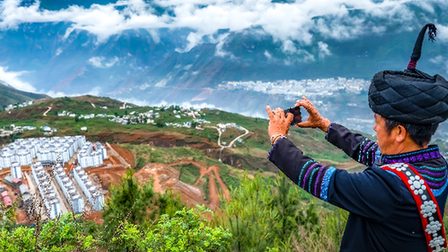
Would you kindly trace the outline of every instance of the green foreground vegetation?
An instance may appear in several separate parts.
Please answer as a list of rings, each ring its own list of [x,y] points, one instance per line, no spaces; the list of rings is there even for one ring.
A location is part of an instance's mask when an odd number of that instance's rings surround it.
[[[0,251],[163,251],[300,251],[299,248],[310,248],[308,242],[313,241],[315,249],[308,251],[321,251],[329,246],[336,252],[347,214],[325,209],[318,209],[309,196],[291,183],[284,176],[265,179],[260,176],[250,179],[246,176],[242,177],[240,186],[231,190],[231,201],[223,202],[221,215],[201,206],[186,208],[173,193],[158,194],[153,191],[151,183],[138,187],[133,170],[129,169],[119,185],[111,188],[111,196],[107,201],[102,216],[104,223],[100,225],[84,220],[78,215],[66,214],[55,220],[44,222],[39,222],[32,226],[14,225],[14,207],[1,212],[0,231]],[[331,229],[323,227],[333,225]]]
[[[139,187],[133,176],[133,171],[129,170],[119,186],[112,188],[112,196],[107,202],[102,217],[105,221],[102,225],[84,220],[78,215],[66,214],[55,220],[44,222],[39,222],[32,226],[14,225],[14,207],[0,212],[0,250],[13,252],[20,251],[239,251],[338,251],[348,215],[345,211],[328,206],[318,207],[315,200],[283,176],[276,176],[276,178],[263,178],[258,175],[251,179],[246,175],[241,178],[240,186],[231,190],[231,200],[222,204],[221,213],[211,211],[202,206],[187,208],[170,192],[160,195],[153,192],[151,183]],[[444,223],[448,224],[448,219],[445,215]]]

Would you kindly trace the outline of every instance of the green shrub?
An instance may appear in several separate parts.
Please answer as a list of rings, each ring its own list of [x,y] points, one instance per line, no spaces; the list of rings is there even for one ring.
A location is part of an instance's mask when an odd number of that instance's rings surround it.
[[[226,230],[220,226],[214,227],[210,227],[208,221],[201,216],[206,213],[213,214],[213,212],[202,207],[198,206],[198,209],[194,209],[178,211],[172,218],[167,215],[162,215],[155,228],[148,233],[142,243],[142,248],[146,251],[199,251],[203,252],[210,251],[227,251],[232,235]]]

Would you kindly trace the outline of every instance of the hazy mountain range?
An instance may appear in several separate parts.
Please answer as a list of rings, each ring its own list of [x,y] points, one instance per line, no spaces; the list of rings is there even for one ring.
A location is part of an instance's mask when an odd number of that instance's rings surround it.
[[[43,94],[38,94],[17,90],[13,88],[6,83],[2,83],[0,80],[0,109],[3,109],[2,110],[7,106],[11,104],[16,105],[14,104],[22,103],[26,101],[31,101],[44,98],[48,98],[48,96]]]
[[[209,104],[235,112],[260,113],[267,103],[285,105],[281,96],[271,96],[253,92],[215,91],[215,86],[225,81],[252,80],[272,81],[287,79],[350,77],[369,79],[375,73],[384,69],[400,70],[406,68],[418,30],[427,22],[434,22],[440,30],[436,43],[425,42],[418,68],[431,74],[438,73],[447,76],[448,17],[443,15],[448,9],[446,1],[325,1],[299,0],[295,1],[241,0],[235,1],[207,0],[161,0],[147,1],[137,0],[115,1],[61,1],[5,0],[0,3],[0,78],[20,90],[46,93],[52,96],[75,95],[88,93],[100,96],[109,96],[142,104],[173,103],[200,103]]]

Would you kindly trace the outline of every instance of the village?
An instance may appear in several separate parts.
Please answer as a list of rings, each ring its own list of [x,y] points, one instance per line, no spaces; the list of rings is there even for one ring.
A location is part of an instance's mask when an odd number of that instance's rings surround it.
[[[118,146],[107,143],[89,142],[84,135],[70,136],[53,136],[57,129],[48,125],[38,127],[34,126],[17,126],[13,124],[2,129],[1,135],[21,133],[26,130],[35,130],[39,129],[44,137],[17,139],[8,145],[0,147],[0,199],[4,207],[10,207],[16,203],[18,207],[17,222],[23,224],[32,223],[35,216],[42,215],[46,219],[53,219],[65,213],[72,212],[77,214],[94,213],[102,210],[112,180],[118,182],[122,174],[132,161],[122,157]],[[86,120],[97,118],[106,118],[110,121],[124,125],[147,124],[156,125],[162,123],[164,127],[182,127],[203,130],[207,127],[216,129],[219,133],[218,144],[222,149],[233,147],[235,142],[242,142],[242,137],[248,134],[247,130],[234,123],[219,123],[211,127],[211,122],[203,118],[206,114],[199,109],[189,109],[176,106],[167,107],[162,105],[141,113],[133,111],[122,116],[102,114],[84,114],[78,115],[69,111],[58,112],[57,117],[77,117]],[[229,143],[221,142],[221,134],[231,127],[245,132]],[[120,109],[132,108],[128,105],[124,104]],[[87,131],[87,127],[81,127],[81,131]],[[163,114],[169,109],[169,114]]]
[[[77,214],[90,213],[101,210],[104,205],[104,198],[107,193],[96,174],[90,172],[89,169],[109,169],[120,168],[124,169],[129,166],[109,144],[105,146],[98,142],[94,143],[86,141],[85,136],[67,136],[63,137],[47,137],[23,139],[18,139],[5,147],[0,152],[0,195],[4,207],[11,207],[15,202],[18,206],[17,222],[24,224],[32,222],[39,212],[45,219],[53,219],[64,213],[72,212]]]
[[[69,111],[62,111],[57,113],[57,117],[70,117],[76,120],[87,120],[95,118],[105,118],[112,122],[124,125],[151,124],[158,125],[156,120],[160,118],[161,113],[171,107],[164,105],[160,105],[146,112],[140,113],[133,111],[128,114],[126,110],[123,116],[99,113],[101,114],[79,114]],[[157,122],[161,123],[165,126],[169,126],[178,128],[182,127],[191,128],[193,124],[195,129],[202,130],[204,129],[198,124],[210,124],[208,120],[197,118],[201,116],[201,109],[187,108],[176,106],[170,106],[177,109],[173,109],[174,117],[165,122]],[[37,129],[41,130],[45,136],[51,136],[59,130],[49,125],[40,126],[39,129],[35,126],[20,126],[13,124],[0,130],[0,137],[9,136],[13,134],[21,133],[24,131],[37,130]],[[180,123],[172,121],[180,118],[190,117],[194,120]],[[119,106],[120,110],[132,108],[133,107],[124,103],[123,106]],[[10,110],[18,108],[17,106],[11,104],[7,106]],[[80,131],[88,131],[87,127],[80,127]],[[23,104],[31,104],[34,102],[32,101]],[[107,107],[103,105],[102,109],[107,109]],[[50,108],[43,114],[46,115]],[[96,106],[93,103],[92,106]]]

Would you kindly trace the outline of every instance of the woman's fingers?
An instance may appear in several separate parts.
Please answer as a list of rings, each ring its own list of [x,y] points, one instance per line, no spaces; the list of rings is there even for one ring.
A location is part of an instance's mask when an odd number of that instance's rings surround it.
[[[303,107],[309,112],[313,107],[314,109],[314,106],[308,101],[302,100],[300,101],[299,101],[295,104]]]
[[[307,128],[305,127],[310,127],[311,125],[312,124],[308,121],[303,122],[296,124],[300,127]]]
[[[274,115],[272,110],[271,110],[270,106],[266,106],[266,110],[268,114],[270,120],[273,120],[275,116]]]
[[[290,125],[294,118],[294,115],[291,113],[287,113],[286,116],[286,120],[288,123]]]
[[[284,114],[284,113],[283,109],[279,108],[278,107],[275,111],[276,116],[280,119],[283,119],[285,115]]]

